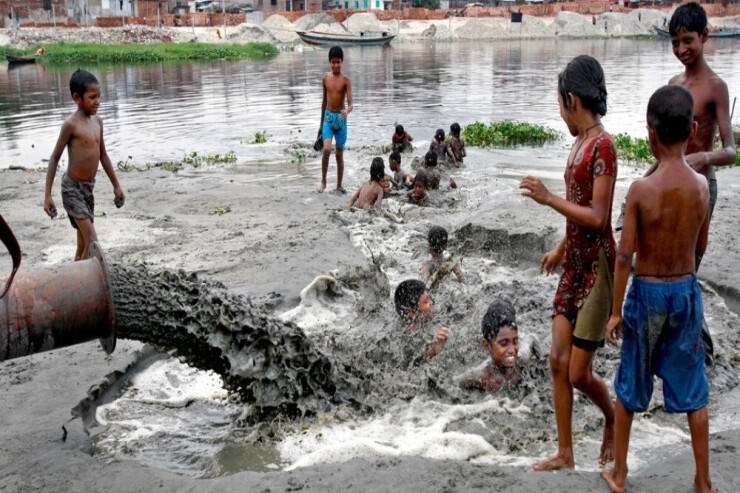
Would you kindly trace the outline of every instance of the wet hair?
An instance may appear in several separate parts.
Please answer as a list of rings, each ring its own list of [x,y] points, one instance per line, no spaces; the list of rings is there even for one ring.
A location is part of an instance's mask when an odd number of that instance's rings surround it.
[[[450,125],[450,134],[456,137],[459,137],[461,129],[459,124],[456,122]]]
[[[370,169],[370,175],[371,181],[380,181],[385,174],[384,165],[384,160],[380,157],[375,157],[372,161]]]
[[[397,287],[394,294],[394,301],[396,311],[401,318],[408,321],[410,317],[410,311],[418,308],[419,299],[427,290],[426,286],[422,281],[415,279],[410,279],[401,282]]]
[[[430,168],[435,167],[437,166],[438,158],[436,152],[430,150],[425,154],[424,159],[424,166]]]
[[[682,5],[676,9],[671,17],[669,24],[669,35],[676,36],[681,29],[691,32],[696,32],[701,35],[707,28],[708,22],[706,12],[703,7],[696,2],[691,2]]]
[[[397,162],[400,166],[401,160],[401,155],[399,152],[395,151],[391,153],[389,157],[389,163],[390,161],[394,161]]]
[[[443,129],[437,129],[434,136],[435,140],[443,141],[445,137],[445,134]]]
[[[647,124],[654,129],[660,142],[664,144],[673,144],[686,141],[689,137],[693,126],[693,98],[689,91],[678,85],[666,85],[654,92],[649,101],[647,109]]]
[[[328,54],[329,60],[330,60],[334,58],[338,58],[343,61],[343,51],[341,47],[339,46],[333,46],[329,51],[329,56]]]
[[[438,226],[432,226],[429,231],[427,237],[431,250],[435,253],[441,254],[447,247],[448,237],[448,233],[444,227]]]
[[[70,91],[73,97],[76,94],[82,98],[89,87],[94,84],[99,84],[98,80],[94,75],[87,71],[78,68],[72,75],[70,79]]]
[[[403,125],[399,124],[395,126],[395,133],[399,135],[401,135],[404,133],[404,129]]]
[[[428,178],[426,174],[423,170],[419,170],[416,174],[414,178],[414,184],[417,182],[421,182],[424,186],[426,189],[428,186]]]
[[[572,102],[568,93],[572,93],[580,98],[584,106],[594,114],[605,115],[607,111],[607,93],[603,69],[596,59],[588,55],[581,55],[572,59],[558,77],[558,91],[567,109],[571,108]]]
[[[481,327],[482,334],[484,339],[490,342],[494,342],[500,331],[505,326],[510,326],[512,329],[517,330],[515,310],[512,304],[508,301],[500,299],[495,299],[489,306],[482,320]]]

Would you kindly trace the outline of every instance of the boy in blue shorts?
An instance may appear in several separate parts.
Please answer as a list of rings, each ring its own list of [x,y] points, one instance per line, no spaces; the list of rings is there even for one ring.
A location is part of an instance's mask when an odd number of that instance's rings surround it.
[[[669,85],[658,89],[649,100],[647,112],[649,145],[658,162],[654,173],[633,183],[627,195],[624,222],[616,259],[612,313],[606,331],[606,341],[616,345],[616,337],[623,331],[620,366],[615,377],[615,462],[612,470],[602,472],[602,476],[614,492],[624,492],[626,484],[628,444],[633,413],[647,410],[653,389],[653,375],[657,374],[663,381],[665,408],[668,412],[687,413],[696,468],[694,483],[697,492],[712,492],[709,474],[708,384],[705,372],[705,351],[701,336],[703,313],[701,293],[695,273],[697,255],[703,254],[707,243],[709,223],[709,190],[706,178],[691,168],[685,156],[687,142],[696,135],[692,95],[680,85]],[[634,252],[636,256],[633,281],[622,311],[625,291]]]
[[[317,190],[320,194],[325,190],[329,159],[332,146],[332,139],[336,137],[337,185],[337,191],[343,193],[342,183],[344,162],[343,161],[343,153],[347,137],[347,116],[353,109],[350,79],[341,72],[343,61],[343,52],[340,46],[333,46],[329,52],[329,58],[331,73],[324,75],[322,80],[323,94],[320,128],[319,132],[323,140],[322,169],[322,180]],[[348,104],[345,108],[345,98]]]

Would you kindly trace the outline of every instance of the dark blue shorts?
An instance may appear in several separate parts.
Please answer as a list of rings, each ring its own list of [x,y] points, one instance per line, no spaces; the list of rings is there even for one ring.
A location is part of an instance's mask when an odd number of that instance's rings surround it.
[[[325,141],[334,137],[338,149],[344,149],[347,138],[347,123],[346,119],[342,118],[341,112],[333,112],[325,109],[322,131],[322,137]]]
[[[653,390],[653,375],[658,375],[663,381],[665,407],[668,412],[683,413],[699,410],[708,404],[708,384],[705,371],[704,348],[701,336],[703,313],[701,292],[695,275],[687,279],[674,282],[650,282],[634,277],[623,309],[623,340],[621,350],[621,360],[614,382],[615,393],[625,408],[631,412],[642,412],[647,409]]]

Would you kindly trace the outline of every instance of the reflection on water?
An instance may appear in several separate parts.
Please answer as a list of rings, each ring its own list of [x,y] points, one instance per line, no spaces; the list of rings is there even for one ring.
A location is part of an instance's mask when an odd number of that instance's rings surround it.
[[[438,126],[447,129],[452,121],[465,123],[511,118],[550,125],[566,132],[559,118],[555,93],[556,76],[570,58],[586,52],[601,60],[606,73],[610,107],[604,123],[612,133],[625,132],[642,137],[645,106],[651,93],[682,68],[665,40],[606,40],[528,40],[426,44],[398,44],[391,47],[358,47],[346,49],[345,71],[352,79],[355,109],[350,119],[349,147],[387,142],[396,122],[403,123],[416,139],[429,140]],[[274,60],[260,62],[248,61],[207,64],[171,64],[89,67],[101,81],[104,101],[99,112],[104,120],[106,145],[114,163],[131,155],[138,162],[151,162],[182,157],[185,152],[237,152],[240,163],[268,163],[287,159],[269,146],[262,147],[241,145],[258,131],[266,131],[272,143],[311,142],[318,127],[321,98],[320,77],[328,68],[325,50],[283,53]],[[0,168],[10,165],[39,166],[50,155],[62,122],[74,108],[67,85],[74,67],[48,67],[27,65],[0,71]],[[740,85],[740,47],[731,40],[709,40],[705,50],[710,66],[727,81],[732,96]]]

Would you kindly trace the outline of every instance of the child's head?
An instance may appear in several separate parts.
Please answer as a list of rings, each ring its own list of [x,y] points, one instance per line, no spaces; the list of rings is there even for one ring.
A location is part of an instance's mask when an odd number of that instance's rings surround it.
[[[414,178],[413,186],[413,190],[416,195],[423,195],[426,191],[428,184],[428,179],[426,174],[423,170],[419,170]]]
[[[432,226],[428,233],[428,243],[430,252],[436,254],[442,254],[445,250],[447,248],[448,236],[446,229],[440,226]]]
[[[588,55],[580,55],[571,60],[563,71],[558,75],[558,89],[561,106],[561,117],[568,123],[565,110],[573,111],[573,100],[571,95],[578,96],[584,108],[596,115],[605,115],[607,111],[607,93],[603,69],[596,59]]]
[[[694,32],[701,36],[707,29],[708,22],[706,13],[702,6],[695,2],[691,2],[681,5],[676,9],[671,17],[669,24],[669,32],[671,37],[679,35],[680,31]]]
[[[693,125],[693,97],[684,87],[677,85],[667,85],[658,89],[650,98],[647,109],[647,121],[649,129],[652,130],[662,144],[669,145],[686,141],[690,136]]]
[[[370,169],[370,177],[371,181],[378,181],[382,180],[382,179],[385,174],[384,165],[384,160],[380,157],[375,157],[372,161]]]
[[[437,129],[435,132],[434,138],[439,142],[440,142],[444,141],[445,135],[444,130],[442,129]]]
[[[418,321],[427,321],[431,316],[434,303],[427,290],[426,286],[422,281],[414,279],[410,279],[401,282],[397,287],[394,294],[394,301],[396,310],[398,314],[405,322]]]
[[[328,57],[330,61],[334,59],[338,59],[343,62],[343,51],[341,47],[339,46],[332,46],[334,47],[330,48]]]
[[[391,183],[391,179],[389,175],[384,175],[380,182],[381,186],[383,189],[384,195],[388,194],[390,191],[392,186]]]
[[[436,152],[430,150],[425,154],[424,159],[424,167],[427,168],[432,168],[437,166],[437,160],[438,160]]]
[[[78,68],[72,75],[70,79],[70,92],[73,97],[76,95],[83,98],[86,91],[93,85],[99,85],[99,82],[95,76],[89,72]]]
[[[397,171],[400,167],[401,160],[401,156],[399,152],[394,152],[390,153],[389,160],[389,166],[392,171]]]
[[[461,129],[459,124],[456,122],[450,125],[450,134],[455,137],[459,137]]]
[[[501,368],[510,368],[515,366],[518,349],[518,331],[515,318],[515,311],[513,305],[508,301],[497,299],[490,304],[482,320],[481,327],[483,338],[483,347],[491,356],[495,365]]]
[[[398,124],[397,126],[396,124],[395,131],[396,135],[401,136],[403,135],[405,130],[404,129],[403,125]]]

